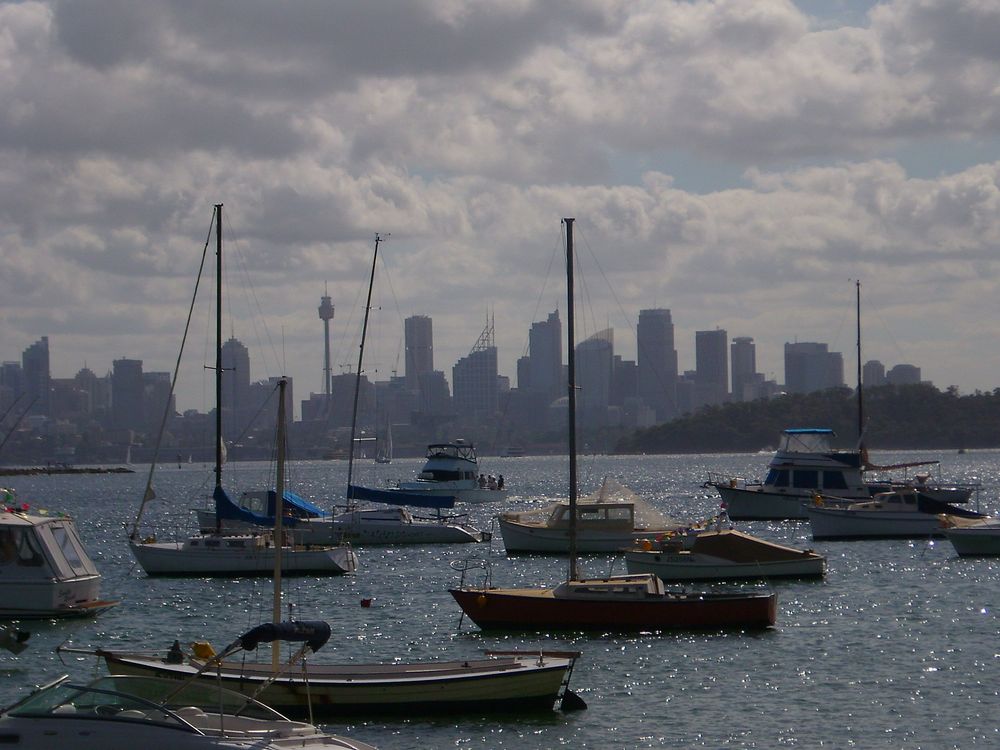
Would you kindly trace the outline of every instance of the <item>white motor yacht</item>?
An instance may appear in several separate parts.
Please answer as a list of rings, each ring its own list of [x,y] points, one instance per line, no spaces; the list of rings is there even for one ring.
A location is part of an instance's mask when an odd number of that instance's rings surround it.
[[[101,575],[85,549],[72,519],[62,515],[36,515],[10,508],[0,514],[0,616],[7,618],[39,618],[93,616],[115,606],[118,602],[100,598]]]

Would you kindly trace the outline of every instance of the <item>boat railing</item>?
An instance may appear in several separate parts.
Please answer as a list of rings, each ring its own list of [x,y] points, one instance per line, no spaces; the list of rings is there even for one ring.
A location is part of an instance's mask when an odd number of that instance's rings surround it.
[[[717,488],[721,485],[736,489],[737,488],[744,489],[750,487],[759,487],[763,485],[762,481],[758,479],[750,479],[745,477],[728,475],[720,472],[710,472],[708,474],[707,479],[702,485],[703,488]]]

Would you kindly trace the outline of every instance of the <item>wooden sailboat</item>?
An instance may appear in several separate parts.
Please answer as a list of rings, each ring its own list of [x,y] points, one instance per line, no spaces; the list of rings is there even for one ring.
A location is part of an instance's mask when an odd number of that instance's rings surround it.
[[[279,383],[278,412],[278,462],[276,499],[275,528],[237,535],[201,534],[177,542],[158,542],[155,538],[139,539],[138,528],[145,506],[155,495],[152,489],[152,478],[156,460],[152,462],[143,500],[129,536],[129,546],[137,561],[148,575],[271,575],[278,565],[287,574],[314,574],[337,575],[353,572],[357,567],[356,554],[348,547],[327,547],[295,545],[292,536],[283,533],[281,500],[283,496],[285,430],[286,426],[285,397],[286,380],[282,378]],[[223,452],[222,411],[222,249],[222,203],[215,206],[216,238],[216,354],[215,377],[216,401],[215,419],[216,437],[214,498],[219,516],[219,506],[232,502],[222,485]],[[175,370],[171,393],[177,377]]]
[[[616,631],[648,631],[697,628],[762,628],[772,626],[776,619],[776,594],[759,592],[709,593],[667,591],[660,579],[651,574],[620,575],[603,578],[584,578],[579,575],[577,555],[576,400],[573,283],[573,218],[563,219],[566,230],[567,284],[569,480],[570,531],[569,538],[569,574],[567,580],[553,588],[516,588],[466,587],[449,590],[463,611],[482,629],[546,630],[553,629]]]

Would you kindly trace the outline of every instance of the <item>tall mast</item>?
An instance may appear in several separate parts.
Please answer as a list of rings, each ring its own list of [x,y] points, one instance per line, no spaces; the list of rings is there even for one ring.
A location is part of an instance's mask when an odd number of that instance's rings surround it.
[[[216,253],[217,257],[216,270],[217,285],[216,292],[216,353],[215,376],[216,414],[215,422],[216,430],[215,463],[216,489],[221,488],[222,482],[223,447],[222,416],[222,297],[223,272],[222,249],[222,228],[223,204],[215,204],[216,214]]]
[[[364,346],[366,338],[377,259],[379,245],[382,238],[376,232],[374,250],[367,298],[363,321],[363,326],[359,350],[355,389],[352,413],[351,434],[348,457],[348,477],[347,498],[349,502],[352,497],[352,487],[353,464],[355,448],[355,435],[362,370]]]
[[[279,379],[279,395],[277,433],[276,486],[274,536],[273,542],[275,558],[273,577],[273,623],[281,623],[282,585],[282,554],[284,546],[283,529],[283,500],[286,451],[286,412],[285,399],[287,383],[286,377]],[[276,674],[280,668],[280,641],[273,641],[272,646],[272,669]]]
[[[570,515],[569,538],[569,580],[578,580],[577,561],[577,483],[576,428],[576,402],[574,328],[573,225],[575,218],[563,218],[566,229],[567,285],[568,390],[569,511]]]
[[[860,280],[856,280],[856,312],[857,330],[856,334],[857,348],[857,394],[858,416],[858,443],[860,448],[863,440],[864,424],[863,394],[862,385],[862,364],[861,341],[861,320],[860,297]]]

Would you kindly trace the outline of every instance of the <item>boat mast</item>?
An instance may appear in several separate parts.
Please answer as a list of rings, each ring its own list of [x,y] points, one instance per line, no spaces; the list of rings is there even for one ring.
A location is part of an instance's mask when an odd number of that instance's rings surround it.
[[[570,515],[569,532],[569,580],[578,580],[577,559],[577,499],[576,432],[576,401],[574,331],[574,287],[573,264],[573,228],[574,218],[563,218],[566,229],[567,286],[568,386],[569,511]]]
[[[223,282],[222,241],[222,226],[223,204],[215,204],[216,214],[216,274],[217,278],[216,299],[216,349],[215,382],[216,410],[215,420],[216,434],[215,459],[215,486],[218,491],[222,486],[223,444],[222,419],[222,286]]]
[[[352,484],[353,467],[355,447],[355,436],[362,368],[364,347],[366,338],[377,259],[379,245],[382,239],[376,232],[372,264],[366,304],[363,321],[363,325],[359,351],[353,407],[352,411],[351,434],[348,456],[348,468],[347,497],[349,506],[353,497]]]
[[[861,342],[861,320],[860,297],[860,280],[856,280],[856,313],[857,329],[856,333],[857,351],[857,395],[858,417],[858,439],[859,451],[861,448],[863,439],[864,425],[863,393],[862,388],[862,365]]]
[[[274,551],[275,559],[273,577],[273,623],[280,623],[282,618],[281,608],[282,602],[282,552],[284,547],[283,526],[283,502],[286,447],[285,425],[286,415],[285,397],[287,384],[286,377],[279,379],[278,390],[279,396],[277,434],[276,485],[274,539]],[[273,641],[272,646],[272,669],[276,674],[280,669],[280,641]]]

